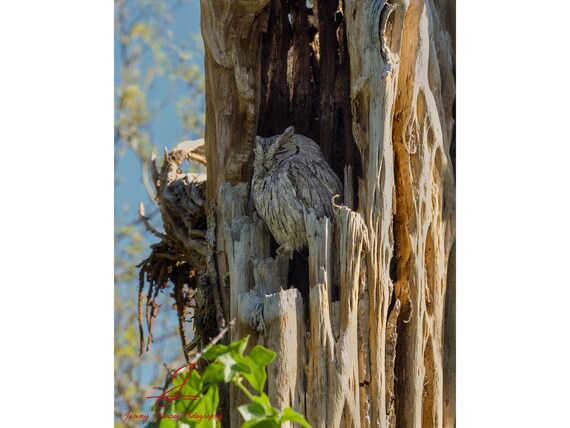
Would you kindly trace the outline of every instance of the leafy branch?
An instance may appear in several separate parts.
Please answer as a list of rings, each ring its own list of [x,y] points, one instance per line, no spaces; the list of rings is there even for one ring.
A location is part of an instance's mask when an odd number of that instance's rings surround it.
[[[264,390],[267,377],[266,367],[276,358],[276,353],[260,345],[254,346],[248,354],[244,354],[249,340],[249,336],[228,345],[219,344],[208,347],[201,356],[210,363],[201,375],[194,369],[194,365],[189,365],[189,371],[178,375],[173,380],[174,387],[167,392],[172,395],[163,397],[168,403],[165,407],[158,403],[156,408],[155,419],[146,428],[173,428],[185,424],[191,427],[216,427],[219,420],[215,413],[219,402],[219,384],[230,383],[243,392],[250,402],[237,408],[244,421],[242,428],[278,428],[288,421],[306,428],[312,428],[302,415],[287,407],[282,411],[272,406]],[[175,397],[199,397],[198,399],[176,400]]]

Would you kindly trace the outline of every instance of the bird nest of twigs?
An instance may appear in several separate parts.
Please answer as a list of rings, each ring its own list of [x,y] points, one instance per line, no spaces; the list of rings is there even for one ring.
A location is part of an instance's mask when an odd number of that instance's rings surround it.
[[[210,330],[216,326],[214,313],[211,302],[212,298],[210,289],[207,285],[206,264],[208,248],[206,240],[207,225],[205,209],[205,197],[206,175],[181,171],[181,167],[184,162],[196,162],[205,165],[203,145],[198,143],[191,145],[183,143],[171,152],[165,151],[163,163],[159,170],[156,164],[156,156],[151,157],[150,170],[153,187],[151,196],[159,208],[164,229],[163,233],[155,229],[145,215],[143,203],[139,208],[139,215],[147,230],[159,238],[158,242],[150,246],[151,254],[137,266],[140,268],[139,277],[138,315],[140,338],[140,355],[149,350],[153,340],[153,320],[158,316],[160,309],[157,299],[160,292],[170,288],[174,307],[177,311],[179,331],[186,358],[190,357],[192,350],[198,346],[204,334],[211,334]],[[187,338],[186,325],[193,319],[195,330],[199,332],[190,343]],[[148,333],[145,341],[144,326],[145,322]]]

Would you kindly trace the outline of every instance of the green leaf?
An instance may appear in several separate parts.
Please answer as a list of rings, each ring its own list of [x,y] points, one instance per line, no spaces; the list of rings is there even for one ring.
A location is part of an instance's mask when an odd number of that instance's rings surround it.
[[[212,360],[219,356],[220,355],[228,352],[228,346],[222,344],[218,344],[213,346],[203,353],[203,358],[207,360]]]
[[[265,418],[263,419],[259,419],[246,422],[242,425],[242,428],[279,428],[279,424],[276,418]]]
[[[188,402],[181,400],[177,401],[175,401],[174,407],[176,412],[178,413],[182,413],[186,411],[186,410],[189,406]]]
[[[289,407],[286,407],[283,411],[283,415],[280,421],[280,425],[281,424],[288,421],[296,423],[306,428],[311,428],[311,426],[305,419],[302,415],[296,412]]]
[[[257,344],[244,359],[244,362],[248,364],[251,369],[251,373],[244,373],[244,376],[255,390],[262,393],[267,378],[266,367],[269,364],[276,358],[276,353],[267,349]]]
[[[251,374],[252,370],[249,365],[245,362],[238,362],[232,366],[232,370],[235,372],[245,374]]]
[[[260,345],[256,345],[252,349],[248,355],[251,359],[255,361],[259,366],[264,368],[272,362],[276,358],[277,354],[274,352]]]
[[[200,427],[210,427],[215,428],[216,424],[216,418],[212,418],[209,420],[203,419],[201,422],[192,417],[192,415],[215,415],[220,399],[217,385],[211,385],[203,396],[199,400],[192,403],[180,419],[181,421],[186,423],[197,422]]]
[[[234,342],[229,345],[225,345],[221,344],[215,345],[210,348],[203,354],[203,358],[207,360],[212,360],[224,354],[229,354],[235,357],[239,356],[243,356],[243,352],[244,352],[248,342],[250,336],[246,336],[246,337],[238,341]]]
[[[193,393],[198,393],[202,388],[202,380],[200,374],[194,367],[189,374],[187,370],[181,371],[173,380],[174,386],[178,386],[182,384],[186,379],[186,383],[184,387],[192,388],[195,392]]]
[[[229,345],[229,347],[232,351],[232,353],[236,352],[239,356],[243,356],[243,353],[246,349],[249,338],[249,336],[247,336],[242,339],[238,341],[234,342]]]
[[[218,361],[213,361],[215,362],[210,363],[204,372],[202,378],[203,384],[215,384],[224,382],[225,380],[224,372],[225,366],[224,364]]]
[[[190,376],[189,377],[186,386],[187,387],[191,388],[193,392],[189,392],[187,393],[188,395],[193,394],[197,394],[202,390],[203,386],[203,380],[199,373],[196,369],[193,369]]]
[[[267,377],[266,370],[260,367],[248,357],[244,358],[249,364],[251,369],[249,373],[243,373],[243,375],[251,385],[257,392],[262,392],[264,389],[264,385]]]
[[[249,421],[260,418],[265,416],[265,407],[258,403],[250,403],[250,404],[239,406],[238,410],[246,422]]]
[[[258,396],[253,396],[253,399],[252,397],[253,402],[261,404],[266,410],[266,414],[271,410],[273,409],[270,403],[268,396],[264,393],[263,392]]]
[[[173,380],[174,387],[170,389],[166,392],[166,395],[171,396],[199,396],[202,389],[202,380],[197,370],[193,369],[186,369],[180,371],[178,375]],[[172,406],[173,403],[174,411],[179,413],[184,412],[186,408],[190,405],[190,401],[196,401],[189,398],[187,399],[179,400],[175,400],[167,406]]]
[[[223,363],[223,368],[224,382],[228,382],[234,377],[235,373],[232,368],[236,363],[235,359],[228,353],[217,356],[217,362]]]
[[[170,418],[162,418],[161,420],[160,418],[159,428],[175,428],[177,427],[177,423],[174,419]]]

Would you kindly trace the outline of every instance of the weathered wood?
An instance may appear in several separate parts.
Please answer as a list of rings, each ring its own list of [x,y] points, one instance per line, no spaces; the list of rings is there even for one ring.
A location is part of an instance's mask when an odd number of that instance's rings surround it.
[[[335,419],[338,425],[340,420],[338,408],[343,404],[335,401],[335,406],[331,406],[331,399],[337,395],[337,377],[330,369],[335,360],[334,351],[334,338],[333,334],[330,307],[331,303],[330,250],[331,225],[327,218],[317,220],[313,212],[305,213],[305,220],[309,242],[309,283],[310,287],[309,302],[309,313],[310,325],[308,345],[307,393],[306,402],[307,413],[312,415],[310,419],[315,426],[324,427],[329,423],[335,426]]]
[[[208,200],[216,214],[215,267],[220,283],[225,316],[239,319],[231,339],[251,335],[250,345],[260,343],[279,353],[279,358],[268,369],[268,396],[279,407],[290,406],[304,414],[314,427],[452,427],[455,423],[455,372],[454,359],[455,263],[452,255],[455,241],[455,201],[454,174],[450,153],[453,147],[453,104],[455,96],[452,41],[448,32],[450,19],[446,0],[422,0],[318,2],[312,10],[301,0],[243,1],[201,0],[203,33],[206,47],[206,156],[208,160]],[[308,238],[309,294],[305,298],[287,283],[288,258],[274,256],[275,246],[267,228],[252,210],[250,191],[252,144],[256,132],[266,137],[282,132],[290,119],[302,133],[319,141],[338,173],[344,171],[344,205],[336,200],[334,219],[317,219],[310,209],[304,217]],[[243,402],[239,394],[231,393],[231,409]],[[239,426],[236,411],[229,416],[230,426]],[[261,40],[267,18],[271,26]],[[262,45],[264,60],[259,62]]]
[[[250,334],[250,348],[257,342],[258,334],[264,332],[264,321],[262,317],[264,295],[262,290],[253,290],[254,286],[253,261],[257,259],[265,259],[269,254],[269,235],[266,227],[258,218],[256,222],[247,214],[247,206],[248,186],[244,183],[239,183],[234,186],[226,183],[220,188],[217,206],[219,211],[217,228],[224,242],[225,258],[228,270],[223,282],[228,286],[221,291],[229,298],[229,318],[238,320],[236,329],[230,330],[230,340],[235,341]],[[230,390],[230,409],[236,409],[240,405],[244,404],[248,401],[240,391]],[[229,416],[232,426],[237,426],[239,422],[239,412],[230,412]]]
[[[200,0],[201,27],[205,50],[206,111],[205,150],[208,171],[207,190],[207,200],[211,202],[217,200],[219,190],[224,183],[236,184],[240,182],[248,182],[251,175],[252,155],[251,150],[256,133],[259,101],[260,60],[261,36],[266,28],[268,16],[267,6],[269,0]],[[220,227],[216,231],[216,255],[215,260],[218,272],[219,281],[225,284],[228,272],[224,239]],[[230,303],[228,294],[222,293],[224,313],[228,316]],[[208,202],[207,209],[211,208]]]
[[[406,52],[418,52],[414,55],[402,55],[394,128],[394,145],[398,175],[398,183],[396,219],[399,226],[396,238],[399,248],[397,271],[396,295],[401,296],[403,306],[408,308],[411,315],[408,322],[400,321],[399,353],[396,376],[398,380],[396,399],[398,419],[402,424],[443,427],[443,315],[446,286],[448,257],[454,240],[454,182],[449,153],[453,123],[452,104],[454,89],[452,74],[450,37],[442,36],[431,2],[411,2],[405,21],[402,42]],[[448,420],[445,426],[453,426],[455,420]],[[449,46],[442,49],[444,42]]]
[[[392,217],[395,208],[393,204],[395,185],[392,140],[392,114],[394,107],[399,68],[398,59],[400,52],[399,40],[407,7],[405,2],[388,3],[384,1],[361,2],[346,0],[346,10],[348,49],[350,60],[351,92],[354,137],[362,158],[363,179],[359,191],[359,209],[368,228],[370,244],[366,253],[368,298],[369,298],[368,318],[370,347],[367,364],[370,368],[367,377],[370,400],[359,410],[366,415],[366,426],[386,427],[388,410],[385,398],[386,384],[386,335],[388,312],[393,286],[389,273],[390,262],[393,252]]]
[[[263,344],[278,353],[279,357],[268,369],[268,395],[272,404],[280,408],[288,406],[304,414],[306,410],[305,405],[305,377],[306,357],[305,328],[303,301],[301,295],[297,289],[289,289],[266,295],[264,303],[263,317],[267,326]]]

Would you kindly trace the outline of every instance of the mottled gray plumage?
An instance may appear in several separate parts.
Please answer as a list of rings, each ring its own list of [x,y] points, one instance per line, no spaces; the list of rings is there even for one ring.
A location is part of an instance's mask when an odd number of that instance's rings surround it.
[[[268,138],[256,137],[254,172],[252,183],[254,204],[259,215],[266,223],[280,247],[277,253],[286,252],[291,256],[293,251],[302,249],[308,244],[303,211],[308,208],[313,208],[318,219],[326,216],[333,219],[332,196],[342,194],[342,185],[339,179],[323,157],[320,147],[312,140],[304,136],[294,133],[294,127],[290,126],[283,134]]]

